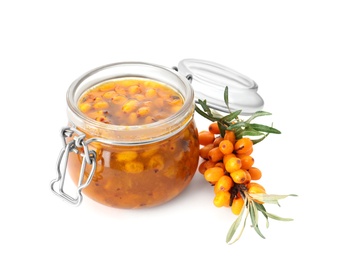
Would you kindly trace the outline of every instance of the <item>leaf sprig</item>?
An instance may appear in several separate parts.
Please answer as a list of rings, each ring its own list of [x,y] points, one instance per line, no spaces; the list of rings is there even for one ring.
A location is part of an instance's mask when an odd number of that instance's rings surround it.
[[[248,119],[244,120],[239,118],[240,113],[241,114],[242,110],[231,111],[229,106],[228,93],[228,88],[226,85],[224,93],[224,100],[227,107],[229,111],[228,115],[223,116],[219,113],[217,111],[213,110],[207,105],[207,101],[198,99],[197,103],[202,107],[200,108],[196,105],[195,109],[197,113],[209,120],[213,122],[217,122],[219,127],[222,138],[227,130],[234,131],[237,138],[239,139],[245,136],[257,137],[252,140],[253,144],[259,143],[263,140],[270,134],[281,134],[281,132],[272,126],[268,126],[251,122],[258,117],[271,115],[271,113],[263,111],[258,111],[252,114]]]
[[[244,137],[255,137],[254,139],[250,138],[254,144],[261,142],[270,134],[281,134],[281,132],[274,127],[261,124],[253,123],[253,120],[259,117],[271,115],[271,113],[263,111],[258,111],[252,114],[248,119],[244,120],[239,117],[242,111],[241,110],[231,111],[229,104],[228,93],[228,87],[226,86],[224,93],[224,101],[229,112],[226,116],[222,115],[215,110],[213,110],[207,105],[207,101],[198,99],[197,103],[201,106],[199,108],[196,104],[195,108],[196,112],[205,118],[213,122],[217,122],[220,132],[220,134],[223,138],[227,130],[235,133],[236,139],[240,139]],[[245,228],[248,217],[250,217],[252,227],[260,237],[265,238],[260,229],[258,221],[260,213],[266,218],[266,227],[269,228],[269,218],[280,221],[291,221],[294,219],[280,217],[267,211],[263,203],[280,205],[278,201],[289,196],[298,196],[294,194],[280,195],[261,193],[249,193],[245,185],[235,183],[233,188],[237,197],[237,192],[241,196],[244,202],[242,209],[237,218],[231,226],[227,234],[226,241],[228,244],[232,244],[239,240]]]
[[[244,205],[240,213],[237,218],[231,226],[227,234],[226,241],[228,244],[232,244],[239,240],[244,230],[248,216],[250,216],[252,226],[258,235],[264,239],[266,239],[260,230],[258,222],[259,216],[259,212],[263,214],[266,219],[266,227],[269,228],[269,218],[280,221],[292,221],[292,218],[283,218],[271,213],[267,212],[263,204],[264,203],[276,204],[280,206],[278,201],[285,198],[289,196],[298,196],[294,194],[283,195],[263,194],[249,194],[247,191],[243,190],[241,192],[241,196],[243,196],[244,201]],[[238,235],[234,240],[233,238],[237,231]]]

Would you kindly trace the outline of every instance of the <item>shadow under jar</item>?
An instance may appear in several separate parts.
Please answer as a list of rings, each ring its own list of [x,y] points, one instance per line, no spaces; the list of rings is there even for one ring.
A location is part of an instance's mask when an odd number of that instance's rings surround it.
[[[56,194],[74,204],[80,204],[82,198],[81,191],[87,196],[100,203],[109,206],[119,208],[133,208],[150,207],[162,204],[172,199],[181,193],[191,181],[197,169],[199,144],[196,125],[194,119],[194,92],[188,80],[176,71],[157,65],[139,62],[125,62],[106,65],[88,72],[76,80],[70,87],[67,93],[68,114],[69,126],[63,130],[65,146],[61,154],[60,161],[66,161],[68,171],[78,189],[77,198],[72,197],[63,191],[63,182],[66,169],[66,164],[58,166],[59,178],[53,183],[62,181]],[[166,106],[172,104],[169,110]],[[131,107],[127,106],[129,101]]]

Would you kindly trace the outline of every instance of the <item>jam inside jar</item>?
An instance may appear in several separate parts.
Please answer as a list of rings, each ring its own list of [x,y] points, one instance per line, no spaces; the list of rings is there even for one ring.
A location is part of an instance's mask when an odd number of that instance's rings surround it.
[[[91,182],[82,192],[89,197],[98,202],[109,206],[121,208],[134,208],[154,206],[167,202],[179,194],[188,185],[197,169],[198,159],[198,145],[196,130],[194,121],[190,121],[184,129],[173,136],[161,141],[145,145],[128,146],[108,145],[97,143],[91,143],[91,149],[95,150],[97,155],[96,159],[97,163],[95,173]],[[71,153],[68,162],[68,169],[75,183],[77,184],[82,163],[83,158],[79,154]],[[88,166],[84,174],[88,176],[92,167]]]
[[[73,82],[67,93],[69,127],[75,130],[72,136],[66,137],[67,143],[72,144],[73,148],[67,149],[67,169],[75,184],[80,188],[82,181],[87,183],[82,190],[85,195],[98,202],[105,205],[118,208],[133,208],[150,207],[162,204],[172,199],[181,193],[191,181],[197,169],[199,157],[198,153],[199,147],[197,130],[194,118],[194,93],[189,81],[177,72],[169,68],[147,63],[135,62],[125,62],[106,65],[88,72]],[[87,152],[94,153],[94,164],[85,164]],[[84,143],[83,147],[79,145],[80,141]]]

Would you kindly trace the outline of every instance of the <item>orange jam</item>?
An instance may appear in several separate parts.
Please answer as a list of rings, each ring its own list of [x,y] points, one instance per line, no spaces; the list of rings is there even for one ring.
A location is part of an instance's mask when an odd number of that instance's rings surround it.
[[[89,142],[89,148],[97,153],[96,161],[97,165],[93,179],[89,186],[83,189],[83,193],[97,202],[108,206],[120,208],[135,208],[156,206],[169,201],[185,189],[195,174],[198,164],[198,152],[199,146],[196,127],[193,117],[185,121],[185,125],[173,134],[155,141],[133,145],[117,144],[108,144],[97,141]],[[165,84],[153,80],[138,78],[126,78],[124,79],[106,81],[93,87],[82,94],[78,101],[78,109],[87,117],[106,124],[126,126],[147,125],[151,123],[156,123],[175,114],[184,104],[184,100],[181,94]],[[79,176],[83,158],[80,154],[70,153],[68,163],[68,168],[71,176],[77,185]],[[78,129],[86,134],[86,138],[95,137],[90,133],[82,128]],[[89,174],[92,166],[86,165],[85,176]]]
[[[141,125],[156,122],[170,116],[179,110],[183,104],[183,99],[177,92],[163,84],[155,81],[138,79],[127,79],[123,80],[107,81],[84,93],[79,102],[79,109],[90,118],[109,124],[122,125]]]

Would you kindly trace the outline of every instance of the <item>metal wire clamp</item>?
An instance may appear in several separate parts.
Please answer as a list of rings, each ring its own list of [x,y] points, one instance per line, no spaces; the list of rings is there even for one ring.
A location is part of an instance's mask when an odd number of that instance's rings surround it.
[[[62,138],[63,138],[64,146],[61,151],[58,158],[57,165],[57,178],[51,181],[51,190],[58,196],[64,199],[65,201],[77,206],[81,204],[83,198],[82,193],[82,189],[86,188],[90,183],[94,175],[96,168],[96,152],[93,150],[89,150],[87,142],[84,141],[85,137],[85,134],[81,132],[74,127],[64,127],[61,132]],[[70,152],[75,152],[73,153],[79,154],[83,157],[77,188],[76,195],[72,196],[68,194],[64,191],[64,186],[66,174],[68,159]],[[87,164],[92,165],[89,175],[84,182],[84,177],[85,169]],[[78,148],[83,148],[83,152],[80,152]],[[67,141],[68,137],[72,140]]]

